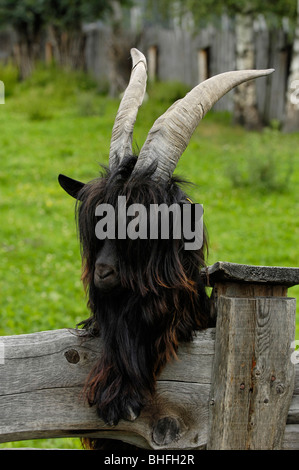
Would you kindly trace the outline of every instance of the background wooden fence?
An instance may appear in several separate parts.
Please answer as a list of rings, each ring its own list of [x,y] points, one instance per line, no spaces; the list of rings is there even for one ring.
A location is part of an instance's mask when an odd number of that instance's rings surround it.
[[[218,26],[210,24],[200,30],[195,34],[190,31],[178,28],[166,28],[159,24],[145,24],[140,33],[134,32],[134,28],[125,29],[119,39],[119,43],[122,47],[121,62],[119,57],[111,58],[111,45],[116,40],[110,27],[102,22],[96,22],[84,25],[84,30],[86,37],[83,61],[86,69],[96,78],[99,83],[100,89],[109,89],[112,94],[125,90],[131,71],[131,64],[128,53],[130,47],[137,47],[145,53],[148,61],[149,79],[180,81],[192,87],[209,77],[223,72],[236,69],[236,39],[234,29],[233,20],[223,16]],[[255,28],[254,40],[256,68],[275,68],[275,73],[271,78],[262,80],[256,82],[258,109],[263,120],[267,123],[274,121],[282,122],[284,116],[287,93],[287,86],[292,47],[289,31],[284,28],[269,30],[264,22],[257,22]],[[15,55],[17,38],[11,29],[0,31],[0,59],[5,61]],[[50,37],[45,36],[40,45],[40,60],[51,60],[55,46]],[[214,109],[233,111],[233,99],[234,89],[215,104]]]
[[[87,339],[75,330],[57,330],[0,338],[0,442],[39,438],[88,436],[120,439],[147,449],[299,449],[299,365],[294,363],[295,305],[295,299],[287,297],[287,288],[299,283],[299,268],[277,268],[238,265],[230,263],[217,263],[201,273],[209,286],[213,286],[214,313],[217,317],[217,326],[198,333],[192,343],[180,345],[178,359],[166,367],[159,378],[155,396],[135,422],[122,421],[116,426],[105,425],[97,416],[95,410],[85,403],[81,394],[85,378],[101,352],[101,339]]]

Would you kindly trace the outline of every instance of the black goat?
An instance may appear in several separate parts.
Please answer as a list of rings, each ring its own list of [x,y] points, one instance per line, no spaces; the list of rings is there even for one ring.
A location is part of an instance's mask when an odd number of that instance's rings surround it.
[[[235,86],[250,79],[267,74],[271,71],[250,71],[228,72],[214,77],[197,86],[181,100],[172,105],[154,124],[138,157],[132,154],[132,135],[138,109],[142,102],[146,84],[146,61],[142,53],[132,49],[133,67],[130,82],[121,102],[112,133],[109,161],[109,169],[105,169],[100,177],[86,185],[60,174],[59,181],[62,187],[77,200],[77,219],[82,249],[83,269],[82,279],[89,296],[88,304],[92,316],[82,324],[92,334],[100,334],[103,342],[103,354],[87,379],[85,390],[89,404],[96,407],[99,415],[106,423],[115,424],[121,419],[135,419],[154,391],[157,376],[166,363],[176,355],[179,342],[192,340],[195,331],[209,326],[209,300],[200,277],[200,268],[205,266],[206,239],[204,235],[202,245],[193,250],[186,250],[184,233],[179,237],[162,237],[160,225],[157,238],[150,238],[148,228],[145,237],[122,237],[116,236],[96,237],[96,227],[100,219],[97,208],[108,205],[113,208],[113,226],[117,234],[121,222],[126,228],[132,219],[128,214],[122,223],[117,215],[121,196],[127,205],[139,204],[143,206],[147,215],[143,222],[150,227],[150,207],[164,204],[168,207],[174,204],[179,208],[192,203],[184,191],[184,183],[171,175],[200,120],[218,99]],[[170,233],[174,233],[174,219],[169,218]],[[98,447],[93,441],[92,447]]]

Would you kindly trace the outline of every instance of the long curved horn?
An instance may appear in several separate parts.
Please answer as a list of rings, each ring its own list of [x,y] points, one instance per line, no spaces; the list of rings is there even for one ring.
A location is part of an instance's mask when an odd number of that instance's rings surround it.
[[[145,57],[139,50],[133,48],[130,50],[133,63],[130,81],[122,99],[117,113],[112,132],[109,157],[109,169],[117,167],[124,156],[132,154],[132,142],[133,130],[137,115],[138,110],[143,100],[146,88],[147,74],[147,65]]]
[[[148,167],[152,162],[157,161],[157,167],[153,175],[153,179],[167,182],[171,177],[180,157],[186,148],[193,133],[201,120],[204,116],[220,98],[236,86],[249,80],[270,74],[274,69],[266,70],[250,70],[226,72],[215,76],[201,83],[194,88],[183,98],[174,103],[166,112],[155,121],[140,152],[134,171],[137,172]]]

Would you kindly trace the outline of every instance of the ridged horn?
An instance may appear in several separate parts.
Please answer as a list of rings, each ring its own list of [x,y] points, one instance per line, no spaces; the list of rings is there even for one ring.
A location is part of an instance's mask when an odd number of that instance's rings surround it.
[[[147,65],[145,56],[140,51],[133,47],[130,52],[132,59],[132,70],[130,80],[122,99],[116,116],[112,132],[109,156],[109,168],[116,168],[124,156],[132,154],[132,144],[133,130],[137,115],[138,110],[143,100],[146,88],[147,76]]]
[[[170,179],[181,156],[188,144],[193,133],[201,120],[204,116],[221,97],[238,85],[249,80],[270,74],[274,69],[266,70],[250,70],[226,72],[212,77],[206,80],[195,87],[183,98],[174,103],[164,114],[157,119],[152,127],[142,148],[134,169],[135,173],[148,167],[152,162],[157,161],[157,167],[153,175],[153,179],[166,182]]]

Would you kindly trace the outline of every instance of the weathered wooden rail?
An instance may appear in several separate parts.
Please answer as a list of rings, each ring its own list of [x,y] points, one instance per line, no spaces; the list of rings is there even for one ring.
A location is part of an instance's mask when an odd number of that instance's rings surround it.
[[[217,318],[216,327],[198,333],[192,343],[179,346],[179,360],[168,365],[159,378],[156,395],[135,422],[122,421],[116,426],[105,425],[97,416],[95,410],[86,404],[81,394],[83,382],[101,351],[101,340],[83,338],[78,331],[66,329],[0,338],[0,442],[39,438],[84,436],[120,439],[147,449],[299,449],[299,364],[294,364],[295,309],[295,299],[287,297],[288,287],[299,284],[299,268],[258,267],[224,263],[217,263],[201,273],[209,286],[213,286],[214,313]]]

